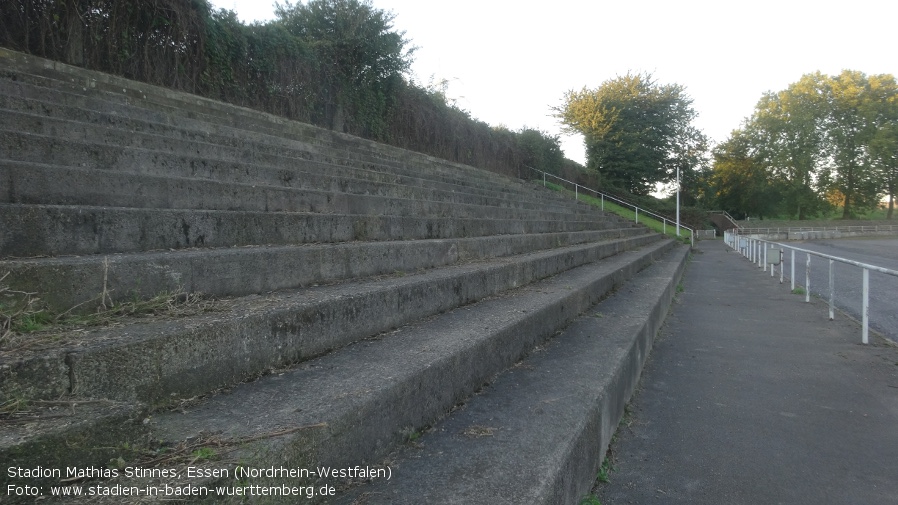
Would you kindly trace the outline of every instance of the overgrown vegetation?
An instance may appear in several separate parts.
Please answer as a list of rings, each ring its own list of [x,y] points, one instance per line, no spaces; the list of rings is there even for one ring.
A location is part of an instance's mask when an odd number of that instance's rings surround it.
[[[516,132],[476,120],[446,97],[446,81],[417,84],[406,76],[415,50],[403,34],[392,29],[393,14],[375,8],[365,0],[312,0],[302,3],[278,5],[274,21],[245,25],[230,10],[213,10],[207,0],[12,0],[0,2],[0,46],[83,67],[213,98],[513,176],[521,176],[524,163],[556,174],[563,167],[559,138],[528,127]]]

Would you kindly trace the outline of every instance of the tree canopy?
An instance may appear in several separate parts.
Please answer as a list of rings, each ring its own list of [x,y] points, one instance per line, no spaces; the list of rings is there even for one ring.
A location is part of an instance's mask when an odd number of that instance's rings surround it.
[[[675,177],[677,168],[685,172],[693,169],[699,165],[707,149],[707,139],[692,123],[697,114],[692,107],[692,99],[686,94],[683,86],[676,84],[663,85],[656,83],[650,74],[629,74],[603,82],[598,88],[567,91],[563,106],[555,109],[556,115],[568,131],[581,133],[584,137],[588,168],[598,171],[604,183],[641,195],[651,192],[657,183],[669,182]]]
[[[766,93],[758,103],[753,114],[740,130],[736,130],[715,157],[714,178],[719,204],[731,212],[760,214],[759,204],[767,214],[780,213],[803,219],[826,212],[835,205],[841,206],[843,219],[877,206],[883,194],[894,198],[898,168],[898,86],[892,75],[867,75],[859,71],[846,70],[834,77],[818,73],[807,74],[783,91]],[[754,176],[751,180],[735,177],[735,166],[730,151],[734,145],[740,145],[744,163],[752,167]],[[729,196],[738,193],[755,195],[751,201],[736,202]],[[757,181],[758,176],[765,179],[763,185]],[[769,202],[778,202],[775,209]]]
[[[397,80],[411,67],[413,50],[402,32],[392,31],[393,14],[373,7],[370,3],[357,0],[311,0],[305,4],[276,4],[277,22],[301,42],[315,51],[314,64],[320,77],[331,128],[342,131],[351,130],[345,123],[354,119],[360,122],[376,136],[385,129],[386,109],[390,106],[391,88],[397,86]]]

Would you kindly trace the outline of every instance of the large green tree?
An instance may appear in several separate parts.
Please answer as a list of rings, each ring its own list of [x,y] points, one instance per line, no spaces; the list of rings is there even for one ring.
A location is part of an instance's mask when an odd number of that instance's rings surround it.
[[[716,206],[736,216],[744,217],[751,216],[763,217],[775,215],[779,212],[782,194],[763,164],[752,155],[752,141],[744,130],[735,130],[726,141],[716,146],[713,152],[713,165],[711,179],[711,185],[716,197]]]
[[[276,4],[276,14],[281,25],[312,49],[318,66],[322,89],[325,94],[326,116],[331,128],[342,131],[361,131],[364,135],[376,138],[382,137],[391,96],[401,77],[411,66],[413,49],[402,32],[393,31],[393,14],[373,7],[368,0],[311,0],[305,4]],[[362,122],[354,128],[347,121]]]
[[[892,219],[894,215],[895,198],[898,193],[898,117],[893,123],[884,126],[878,130],[870,145],[870,149],[874,167],[877,171],[880,178],[884,193],[888,196],[888,207],[887,218]]]
[[[782,211],[800,219],[826,212],[832,201],[841,205],[843,219],[878,206],[882,194],[893,195],[895,191],[898,153],[898,88],[892,75],[867,75],[861,72],[847,70],[836,76],[827,76],[820,73],[807,74],[783,91],[766,93],[758,103],[754,113],[744,126],[743,132],[748,142],[748,153],[752,160],[762,166],[782,197]]]
[[[707,149],[707,138],[692,124],[697,115],[683,86],[676,84],[660,85],[648,74],[628,74],[604,82],[597,88],[566,92],[562,106],[555,109],[556,115],[568,131],[584,134],[588,168],[599,172],[604,183],[641,195],[651,192],[658,183],[670,182],[675,176],[677,169],[688,171],[699,165]]]
[[[878,75],[870,77],[870,88],[874,98],[870,115],[876,127],[873,136],[868,145],[868,150],[873,169],[881,192],[888,196],[888,218],[893,219],[896,193],[898,195],[898,83],[893,75]]]
[[[805,219],[820,212],[827,205],[822,192],[817,186],[816,171],[825,158],[825,141],[823,123],[826,108],[825,101],[819,91],[826,79],[821,73],[806,75],[783,91],[766,93],[757,104],[755,112],[744,128],[744,140],[747,144],[749,154],[768,176],[770,185],[775,186],[782,200],[781,211],[799,219]]]
[[[881,189],[869,148],[881,126],[876,119],[880,111],[879,103],[884,97],[874,89],[873,80],[880,80],[879,75],[870,78],[861,72],[846,70],[839,75],[826,79],[818,92],[826,102],[823,118],[827,154],[829,163],[825,164],[820,176],[822,182],[831,192],[836,191],[843,199],[843,218],[853,217],[855,211],[873,209],[878,203]]]

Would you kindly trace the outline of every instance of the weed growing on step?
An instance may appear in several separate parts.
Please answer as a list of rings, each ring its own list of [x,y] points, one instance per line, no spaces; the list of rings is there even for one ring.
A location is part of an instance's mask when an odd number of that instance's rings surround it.
[[[423,436],[431,430],[431,426],[424,426],[417,429],[411,426],[410,426],[400,430],[400,434],[404,440],[406,445],[413,448],[422,448],[423,446],[421,439]]]
[[[8,344],[14,335],[22,332],[33,331],[40,328],[46,318],[39,306],[39,299],[35,297],[35,293],[12,290],[1,282],[10,274],[8,272],[0,278],[0,349]]]
[[[118,318],[125,316],[138,316],[159,315],[184,316],[206,311],[211,305],[211,300],[204,299],[201,293],[187,293],[180,290],[172,292],[165,292],[148,299],[142,300],[136,297],[130,301],[111,305],[104,310],[84,315],[72,315],[60,318],[59,322],[77,326],[104,326],[108,325]]]
[[[599,483],[605,484],[610,482],[610,474],[614,469],[610,460],[607,456],[601,465],[596,477],[596,481]]]
[[[181,290],[162,293],[148,299],[141,299],[136,295],[129,301],[114,303],[109,292],[105,290],[101,295],[59,314],[47,310],[35,293],[14,290],[2,283],[8,273],[0,278],[0,351],[35,349],[58,341],[63,337],[57,332],[76,329],[112,325],[124,317],[143,317],[163,315],[173,317],[181,317],[206,312],[214,309],[212,300],[203,298],[200,293],[186,293]],[[81,305],[99,301],[100,305],[96,312],[84,314],[72,313]]]
[[[600,500],[597,497],[593,496],[587,496],[580,500],[579,505],[602,505]]]
[[[13,330],[19,333],[32,333],[44,329],[45,327],[53,322],[53,317],[47,312],[42,310],[34,313],[24,314],[18,321]]]
[[[797,287],[791,291],[792,294],[801,295],[807,294],[806,293],[806,292],[803,288],[799,287]]]
[[[624,412],[619,422],[618,428],[615,432],[614,437],[616,437],[619,429],[624,427],[628,428],[634,423],[631,403],[627,403],[624,408]],[[609,448],[609,453],[611,450]]]
[[[210,447],[201,447],[193,452],[192,455],[193,459],[191,460],[191,464],[198,461],[211,460],[216,457],[216,451]]]
[[[24,398],[16,395],[10,398],[5,398],[0,404],[0,419],[9,419],[19,414],[27,412],[30,403]]]
[[[300,431],[322,429],[327,428],[327,423],[319,423],[315,424],[304,425],[248,436],[231,438],[218,435],[204,435],[188,441],[183,441],[175,445],[161,447],[156,450],[142,450],[130,449],[139,457],[133,462],[133,466],[152,467],[179,465],[192,465],[196,461],[218,459],[248,444],[258,441],[289,435]]]

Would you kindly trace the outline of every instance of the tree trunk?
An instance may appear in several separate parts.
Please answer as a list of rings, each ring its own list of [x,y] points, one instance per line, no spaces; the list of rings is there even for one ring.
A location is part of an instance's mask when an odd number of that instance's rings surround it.
[[[66,32],[65,63],[77,66],[83,66],[84,62],[83,31],[83,23],[75,1],[68,1],[66,15],[67,21]]]
[[[843,212],[842,219],[850,219],[851,215],[850,204],[851,206],[851,196],[853,193],[854,188],[852,176],[854,171],[849,171],[847,178],[848,182],[846,189],[844,193]]]
[[[844,198],[843,207],[843,212],[842,219],[849,219],[851,215],[850,210],[850,203],[851,205],[850,197],[850,193],[846,193]]]

